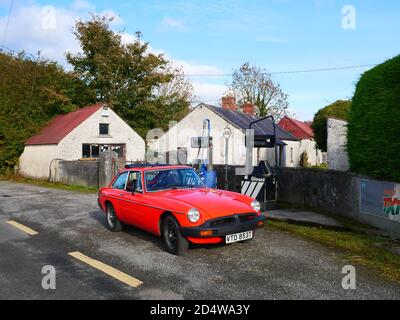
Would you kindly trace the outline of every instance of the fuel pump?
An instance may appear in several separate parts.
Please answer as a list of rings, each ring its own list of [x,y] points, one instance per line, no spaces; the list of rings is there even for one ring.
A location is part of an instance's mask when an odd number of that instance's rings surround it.
[[[268,116],[251,122],[246,133],[245,143],[246,147],[246,165],[245,174],[241,182],[241,193],[255,198],[262,203],[263,208],[265,209],[267,205],[276,203],[277,197],[277,186],[276,177],[277,169],[279,165],[278,158],[276,132],[276,125],[273,116]],[[253,148],[274,148],[275,168],[273,169],[267,161],[260,161],[257,167],[253,167]],[[271,119],[273,126],[273,135],[255,135],[252,127],[256,124],[267,119]]]
[[[216,172],[213,171],[212,160],[212,155],[213,147],[211,133],[211,123],[209,119],[204,119],[203,123],[202,134],[200,137],[191,137],[191,147],[198,149],[197,157],[193,164],[194,168],[196,166],[201,178],[207,186],[211,188],[215,188],[217,184]],[[203,155],[205,150],[205,156]]]

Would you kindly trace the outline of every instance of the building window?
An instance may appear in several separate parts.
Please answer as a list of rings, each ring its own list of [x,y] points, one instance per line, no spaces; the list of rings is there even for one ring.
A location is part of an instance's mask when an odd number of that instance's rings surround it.
[[[82,157],[85,158],[90,158],[91,156],[91,148],[90,144],[83,144],[82,147]]]
[[[100,123],[99,126],[99,131],[100,135],[109,135],[109,124]]]
[[[122,145],[110,145],[111,149],[111,151],[113,151],[117,153],[119,158],[124,157],[124,146]]]
[[[100,151],[99,149],[99,145],[97,144],[93,144],[95,145],[91,145],[91,157],[94,158],[98,158],[99,156]]]
[[[294,162],[293,155],[293,147],[291,147],[290,150],[290,162],[293,163]]]
[[[117,156],[121,158],[125,157],[125,145],[123,144],[82,144],[82,158],[98,158],[101,153],[108,151],[114,151],[119,155]]]

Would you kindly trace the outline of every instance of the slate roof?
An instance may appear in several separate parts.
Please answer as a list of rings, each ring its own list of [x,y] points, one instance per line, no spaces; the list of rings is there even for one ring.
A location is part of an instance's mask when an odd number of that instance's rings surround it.
[[[103,107],[103,104],[95,104],[64,115],[60,115],[54,118],[47,126],[42,129],[40,133],[32,137],[26,141],[25,145],[52,145],[57,144],[73,130],[101,108]]]
[[[257,120],[262,118],[258,116],[252,116],[244,113],[240,111],[234,111],[225,109],[224,108],[202,103],[201,105],[203,105],[220,116],[221,117],[234,126],[244,131],[249,128],[250,123]],[[267,119],[251,126],[254,130],[255,135],[273,135],[273,123],[271,119]],[[276,132],[278,143],[282,143],[282,140],[293,141],[299,140],[289,132],[283,129],[276,125]]]

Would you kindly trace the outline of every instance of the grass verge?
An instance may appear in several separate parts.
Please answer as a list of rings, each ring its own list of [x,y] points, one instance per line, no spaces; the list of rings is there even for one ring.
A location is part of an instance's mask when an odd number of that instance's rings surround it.
[[[27,178],[17,175],[6,175],[4,176],[0,176],[0,181],[7,181],[32,185],[48,188],[52,188],[64,190],[71,191],[86,193],[97,193],[99,189],[95,188],[75,185],[66,185],[61,183],[55,182],[51,182],[44,180],[42,180]]]
[[[267,225],[275,229],[293,234],[319,243],[326,246],[340,250],[344,254],[344,258],[352,263],[364,266],[381,276],[389,280],[400,284],[400,256],[389,251],[390,248],[394,246],[393,242],[388,238],[379,236],[341,231],[326,230],[322,228],[301,226],[278,221],[268,221]]]

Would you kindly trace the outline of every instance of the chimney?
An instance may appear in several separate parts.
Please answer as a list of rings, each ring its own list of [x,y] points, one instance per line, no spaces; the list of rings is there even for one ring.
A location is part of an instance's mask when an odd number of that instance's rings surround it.
[[[224,96],[226,97],[222,97],[222,108],[225,109],[235,111],[237,111],[236,98],[232,96]]]
[[[243,113],[254,116],[256,114],[255,105],[249,102],[247,102],[242,105],[242,109]]]

